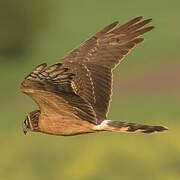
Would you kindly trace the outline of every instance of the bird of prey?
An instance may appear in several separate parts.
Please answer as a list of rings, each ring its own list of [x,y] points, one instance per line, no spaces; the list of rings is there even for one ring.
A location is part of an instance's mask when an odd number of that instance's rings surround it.
[[[162,126],[153,126],[131,123],[109,120],[107,119],[107,115],[111,98],[112,88],[112,71],[121,61],[124,57],[131,49],[144,40],[141,36],[145,33],[150,31],[154,28],[153,26],[143,27],[151,21],[151,19],[143,20],[141,16],[131,20],[123,25],[117,27],[118,22],[115,22],[109,25],[97,33],[74,49],[57,63],[49,67],[45,63],[38,66],[25,78],[21,85],[21,90],[35,101],[39,107],[40,110],[36,110],[29,113],[23,123],[24,132],[25,134],[29,131],[38,132],[54,135],[71,136],[80,134],[100,132],[101,131],[128,132],[152,133],[157,132],[162,132],[168,129]]]

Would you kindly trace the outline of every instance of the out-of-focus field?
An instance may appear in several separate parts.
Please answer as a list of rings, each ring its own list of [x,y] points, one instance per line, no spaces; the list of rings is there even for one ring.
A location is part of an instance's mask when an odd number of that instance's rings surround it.
[[[0,180],[37,180],[41,179],[46,180],[94,180],[105,179],[140,180],[180,180],[180,174],[180,79],[180,54],[179,50],[180,44],[180,33],[179,12],[180,2],[176,0],[170,1],[156,0],[146,1],[141,0],[133,1],[123,1],[111,0],[97,1],[93,0],[89,1],[68,1],[64,0],[58,1],[25,1],[15,0],[10,4],[0,2],[0,11],[1,26],[0,35],[0,74],[1,78],[0,91],[0,117],[1,121],[0,132]],[[70,50],[96,32],[113,21],[118,20],[122,23],[142,14],[145,18],[153,17],[153,24],[157,28],[145,36],[146,41],[131,52],[114,72],[114,92],[108,119],[123,121],[167,126],[170,130],[166,133],[153,135],[135,134],[113,133],[107,132],[70,137],[59,137],[36,133],[29,133],[24,137],[21,126],[26,114],[37,108],[31,99],[20,92],[20,84],[24,77],[37,65],[44,62],[51,64],[55,63]]]

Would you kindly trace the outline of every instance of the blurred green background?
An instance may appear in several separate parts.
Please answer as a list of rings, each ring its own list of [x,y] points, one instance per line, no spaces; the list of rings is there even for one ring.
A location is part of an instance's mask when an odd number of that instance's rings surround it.
[[[166,1],[162,0],[153,0],[149,1],[139,0],[134,1],[102,0],[78,0],[74,1],[64,0],[28,1],[18,0],[12,1],[0,1],[0,73],[1,77],[0,94],[0,114],[1,118],[0,135],[0,180],[37,180],[41,179],[48,180],[100,180],[118,179],[137,180],[180,180],[180,175],[180,101],[180,50],[180,33],[179,10],[180,4],[179,0]],[[141,14],[146,18],[153,18],[152,24],[157,28],[145,36],[146,41],[131,52],[114,72],[114,89],[113,100],[109,114],[108,119],[157,125],[165,125],[170,129],[167,133],[150,135],[138,134],[110,133],[101,133],[70,137],[59,137],[36,133],[29,133],[24,137],[22,129],[22,123],[27,113],[38,108],[34,102],[28,97],[20,92],[20,84],[25,76],[38,64],[46,62],[50,65],[56,62],[73,48],[101,29],[115,20],[119,20],[121,24]]]

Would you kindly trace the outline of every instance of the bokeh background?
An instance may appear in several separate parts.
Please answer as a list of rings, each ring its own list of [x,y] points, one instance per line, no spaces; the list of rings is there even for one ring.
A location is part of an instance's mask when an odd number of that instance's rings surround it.
[[[149,1],[139,0],[134,1],[128,0],[124,1],[114,0],[89,0],[60,0],[32,1],[15,0],[13,1],[0,1],[0,81],[0,117],[1,121],[0,132],[0,179],[5,180],[41,180],[100,180],[118,179],[137,180],[180,180],[180,174],[180,61],[180,23],[179,0],[166,1],[162,0],[153,0]],[[25,76],[38,64],[46,62],[50,65],[56,62],[73,48],[104,27],[117,19],[121,24],[141,14],[146,18],[153,18],[152,24],[157,28],[145,36],[145,42],[137,47],[131,52],[114,72],[114,87],[113,100],[109,114],[108,119],[157,125],[164,125],[169,127],[169,131],[162,134],[147,135],[141,134],[107,133],[101,133],[70,137],[59,137],[36,133],[29,133],[24,137],[21,124],[26,114],[38,108],[34,102],[28,97],[20,92],[20,84]]]

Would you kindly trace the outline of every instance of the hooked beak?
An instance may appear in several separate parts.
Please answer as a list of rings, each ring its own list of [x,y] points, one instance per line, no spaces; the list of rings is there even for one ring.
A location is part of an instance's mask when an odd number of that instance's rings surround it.
[[[25,129],[23,131],[25,136],[27,134],[27,130]]]

